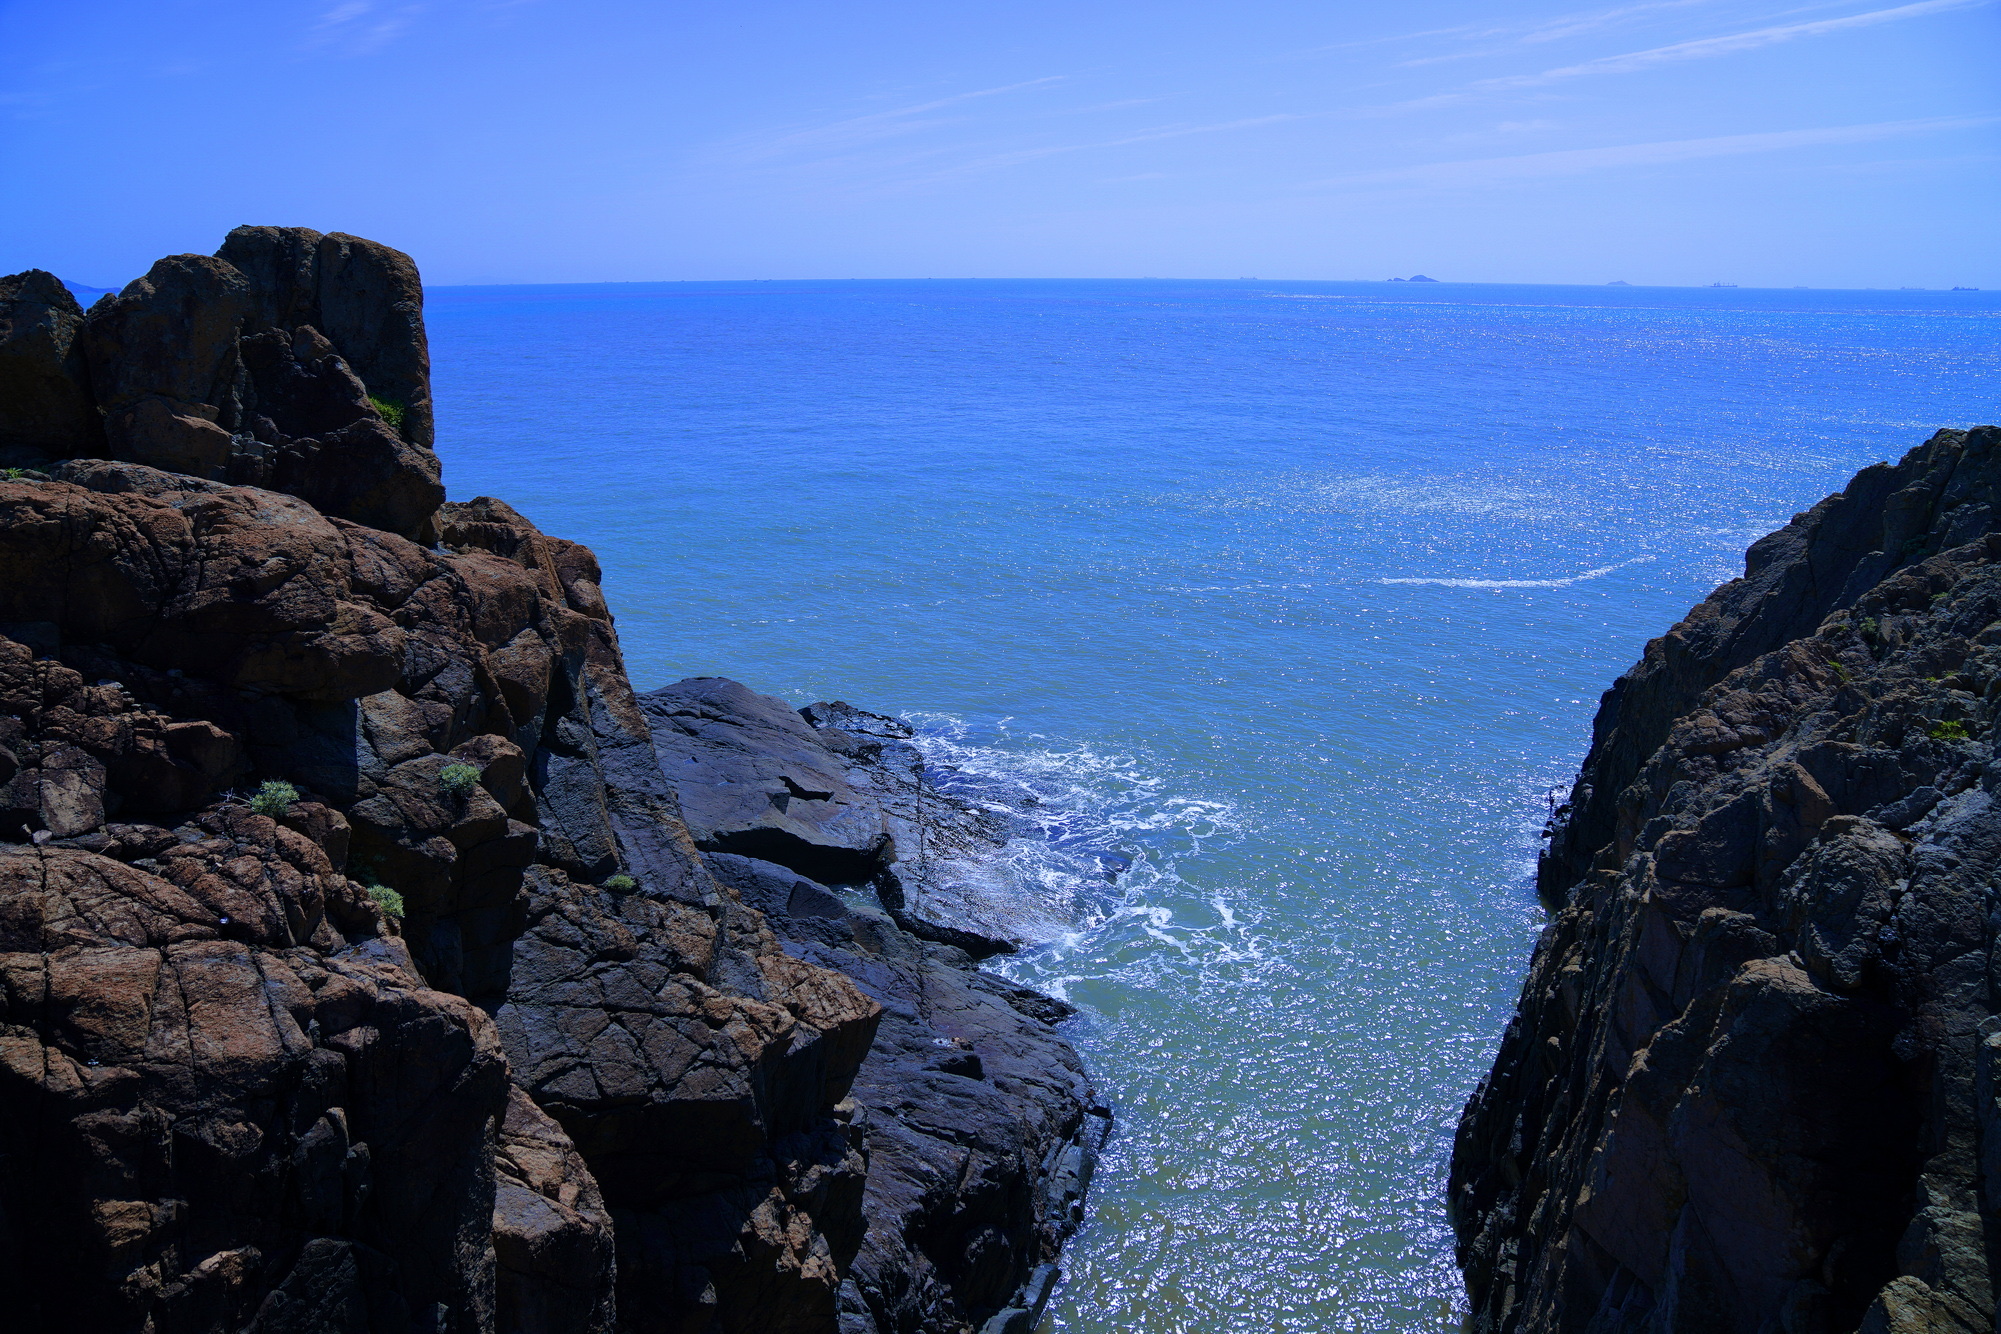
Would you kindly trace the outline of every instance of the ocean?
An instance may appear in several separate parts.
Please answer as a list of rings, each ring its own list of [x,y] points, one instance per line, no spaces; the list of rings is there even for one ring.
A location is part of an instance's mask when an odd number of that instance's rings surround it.
[[[1938,429],[2001,418],[2001,294],[1138,280],[1134,281],[796,281],[433,289],[427,296],[441,445],[450,496],[499,495],[546,530],[596,549],[635,686],[723,674],[796,703],[833,698],[913,720],[931,757],[1034,793],[1044,836],[1007,849],[1002,911],[1032,947],[993,966],[1081,1007],[1069,1031],[1119,1120],[1045,1332],[1456,1331],[1461,1303],[1442,1191],[1452,1131],[1506,1024],[1541,919],[1531,875],[1549,794],[1573,776],[1601,690],[1711,587],[1741,572],[1743,548],[1874,461],[1894,459]]]

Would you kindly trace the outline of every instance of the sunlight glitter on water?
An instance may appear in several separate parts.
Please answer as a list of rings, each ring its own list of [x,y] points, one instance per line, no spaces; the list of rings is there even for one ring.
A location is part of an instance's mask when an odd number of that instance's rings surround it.
[[[1096,1187],[1092,1225],[1067,1254],[1068,1278],[1055,1329],[1202,1331],[1237,1323],[1273,1329],[1452,1329],[1457,1279],[1447,1262],[1440,1164],[1451,1121],[1437,1114],[1489,1052],[1486,1014],[1437,1014],[1439,970],[1455,978],[1451,922],[1413,942],[1366,903],[1344,903],[1328,858],[1263,837],[1236,802],[1177,793],[1145,760],[1037,748],[1031,739],[933,716],[919,734],[928,758],[1031,793],[1046,838],[1016,840],[1002,859],[1019,897],[1071,903],[1073,928],[997,965],[997,970],[1084,1007],[1071,1032],[1122,1118]],[[1542,792],[1515,792],[1517,826],[1527,828]],[[1276,929],[1270,907],[1305,901],[1291,929]],[[1381,1032],[1387,1019],[1404,1033],[1388,1050]],[[1516,870],[1526,876],[1531,864],[1524,844]],[[1475,953],[1492,943],[1473,931]]]

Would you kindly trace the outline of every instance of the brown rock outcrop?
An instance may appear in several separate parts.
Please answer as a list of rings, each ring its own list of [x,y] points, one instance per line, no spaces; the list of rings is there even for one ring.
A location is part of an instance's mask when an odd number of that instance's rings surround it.
[[[1607,693],[1572,801],[1555,820],[1540,882],[1554,909],[1493,1071],[1469,1105],[1455,1147],[1450,1192],[1477,1330],[1825,1334],[1992,1330],[1996,1314],[1989,1260],[2001,1238],[2001,1105],[1995,1101],[1991,1049],[2001,1049],[1995,915],[2001,875],[2001,785],[1993,731],[2001,684],[2001,430],[1944,431],[1895,466],[1880,465],[1751,549],[1745,577],[1715,591]]]
[[[445,504],[434,454],[419,278],[405,255],[351,236],[243,227],[216,257],[173,256],[85,316],[46,274],[0,281],[0,447],[29,474],[0,484],[0,1151],[0,1276],[10,1329],[263,1334],[587,1334],[845,1329],[866,1228],[870,1114],[851,1097],[885,1008],[841,971],[802,959],[697,849],[626,675],[595,559],[490,498]]]
[[[0,446],[17,466],[99,455],[199,478],[280,490],[306,500],[323,513],[428,542],[444,495],[435,454],[420,282],[409,257],[370,241],[298,229],[238,228],[217,256],[172,255],[85,314],[51,276],[34,271],[0,280],[0,385],[8,399],[0,420]]]

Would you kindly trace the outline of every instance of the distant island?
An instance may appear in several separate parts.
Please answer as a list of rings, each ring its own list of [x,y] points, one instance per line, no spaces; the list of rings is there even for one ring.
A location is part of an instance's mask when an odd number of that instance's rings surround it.
[[[82,303],[88,304],[105,295],[115,293],[118,288],[99,288],[76,283],[61,279],[61,285]]]
[[[1624,287],[1632,285],[1624,280],[1613,280],[1605,285],[1612,286],[1619,286]]]
[[[1396,282],[1401,282],[1405,281],[1417,283],[1430,283],[1440,281],[1421,274],[1415,275],[1408,280],[1400,278],[1393,278],[1387,281]]]

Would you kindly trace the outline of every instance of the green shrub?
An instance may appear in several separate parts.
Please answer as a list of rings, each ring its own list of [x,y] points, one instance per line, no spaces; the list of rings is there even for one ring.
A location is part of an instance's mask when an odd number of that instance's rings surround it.
[[[480,782],[481,770],[466,763],[455,763],[445,766],[439,773],[439,785],[448,793],[460,797],[468,795]]]
[[[384,914],[400,920],[405,916],[405,905],[402,895],[394,889],[378,884],[373,884],[366,887],[366,892]]]
[[[274,819],[284,814],[289,807],[300,799],[300,793],[292,784],[282,781],[273,780],[264,782],[249,803],[254,812]]]
[[[604,887],[619,892],[628,892],[636,888],[637,883],[632,876],[624,874],[615,874],[604,881]]]
[[[1858,626],[1858,631],[1864,639],[1873,643],[1880,638],[1880,626],[1878,621],[1872,617],[1862,619]]]
[[[406,406],[400,403],[370,395],[368,401],[389,426],[400,433],[406,412]]]
[[[21,481],[25,475],[25,470],[18,467],[8,467],[0,470],[0,477],[8,481]]]
[[[1965,724],[1956,720],[1947,720],[1934,724],[1927,734],[1933,739],[1944,741],[1960,741],[1970,739],[1970,734]]]

